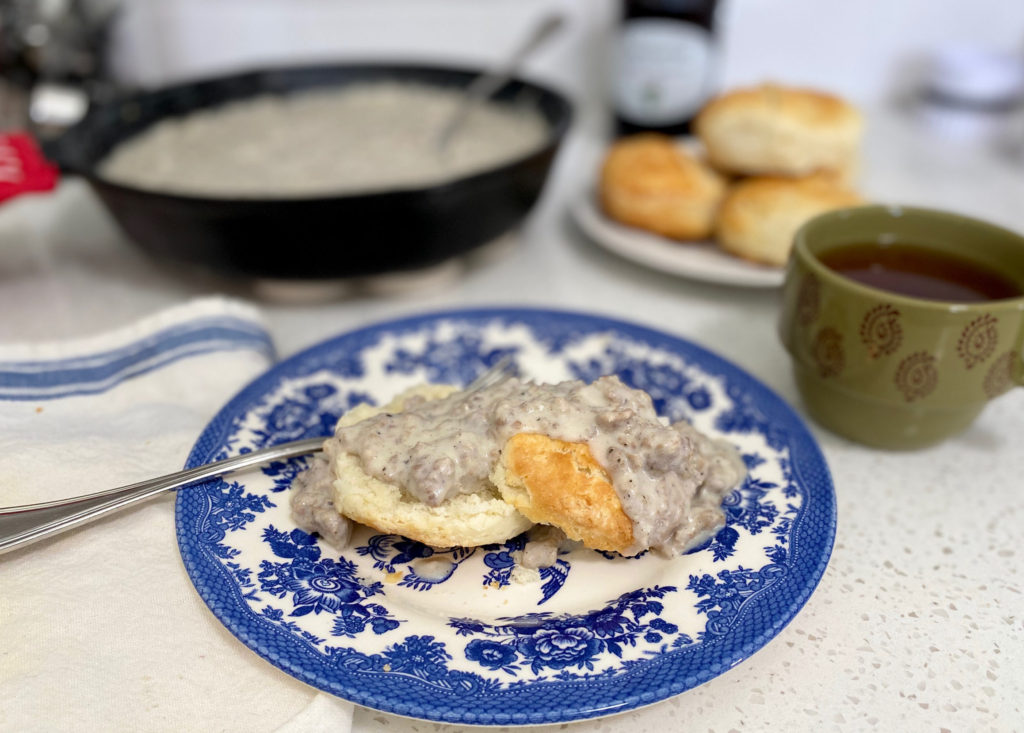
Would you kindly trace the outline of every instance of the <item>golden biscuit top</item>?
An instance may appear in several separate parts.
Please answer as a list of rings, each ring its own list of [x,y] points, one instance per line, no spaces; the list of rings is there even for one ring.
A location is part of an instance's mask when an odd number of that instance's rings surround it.
[[[861,113],[853,106],[839,97],[822,91],[766,83],[757,86],[736,89],[721,95],[708,102],[698,115],[694,123],[698,136],[719,118],[740,115],[775,118],[779,120],[810,127],[861,126]]]
[[[757,177],[746,179],[736,184],[728,194],[721,213],[723,218],[732,215],[734,205],[741,202],[748,212],[751,207],[769,212],[788,206],[799,205],[842,206],[855,205],[864,202],[859,194],[837,183],[835,177],[828,174],[819,174],[797,179],[781,177]]]
[[[668,136],[657,133],[642,133],[620,139],[611,145],[605,157],[601,176],[604,184],[636,193],[673,193],[689,195],[700,195],[710,191],[718,193],[724,185],[719,175]]]
[[[634,542],[633,522],[625,512],[609,475],[595,459],[586,444],[566,442],[536,433],[521,433],[512,436],[506,443],[502,455],[504,471],[499,488],[505,500],[533,521],[558,527],[571,539],[582,541],[588,548],[626,553]]]

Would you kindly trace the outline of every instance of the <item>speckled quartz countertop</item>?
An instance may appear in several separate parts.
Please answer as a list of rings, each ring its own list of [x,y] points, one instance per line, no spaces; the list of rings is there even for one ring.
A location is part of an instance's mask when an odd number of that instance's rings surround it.
[[[735,668],[675,698],[622,715],[557,727],[575,733],[764,730],[1010,731],[1024,729],[1024,584],[1020,528],[1024,520],[1024,390],[1017,390],[991,404],[971,429],[941,446],[914,453],[888,453],[858,446],[811,425],[832,471],[838,502],[838,534],[831,561],[819,586],[796,618],[773,640]],[[584,130],[570,142],[542,205],[525,228],[475,259],[401,282],[379,283],[371,291],[292,290],[284,303],[279,289],[270,292],[162,269],[122,240],[85,188],[72,179],[52,195],[11,201],[0,209],[0,342],[53,339],[96,332],[193,296],[218,292],[253,300],[265,314],[282,356],[339,332],[393,316],[471,305],[532,305],[590,311],[650,325],[704,345],[753,374],[802,412],[785,354],[776,337],[777,290],[717,286],[661,274],[606,253],[584,237],[566,216],[566,204],[586,186],[602,146]],[[865,193],[875,199],[948,208],[1024,231],[1024,162],[929,141],[909,120],[887,110],[871,113],[863,172]],[[273,731],[306,705],[315,692],[252,656],[257,669],[262,726],[247,729]],[[446,731],[455,729],[357,708],[352,729],[362,731]],[[218,719],[216,697],[239,692],[206,690],[193,703],[212,729],[235,729],[232,722]],[[87,674],[75,684],[90,686]]]

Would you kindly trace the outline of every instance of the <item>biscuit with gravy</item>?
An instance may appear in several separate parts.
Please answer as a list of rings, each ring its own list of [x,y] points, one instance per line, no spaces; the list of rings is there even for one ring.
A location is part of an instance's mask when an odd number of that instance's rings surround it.
[[[355,455],[340,453],[332,457],[334,503],[338,511],[353,520],[384,533],[401,535],[432,547],[471,547],[503,542],[530,528],[533,522],[503,500],[495,489],[457,495],[433,508],[409,495],[400,487],[368,475]],[[425,385],[404,392],[386,405],[379,407],[360,405],[346,413],[339,421],[339,425],[350,425],[381,412],[400,412],[411,397],[439,399],[458,390],[453,386]]]

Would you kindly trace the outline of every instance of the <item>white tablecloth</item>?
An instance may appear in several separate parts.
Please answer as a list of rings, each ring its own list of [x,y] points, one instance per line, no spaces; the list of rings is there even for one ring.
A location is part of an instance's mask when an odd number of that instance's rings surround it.
[[[174,496],[164,496],[77,531],[4,555],[0,561],[0,624],[3,631],[0,671],[0,729],[13,731],[52,730],[185,730],[201,724],[204,729],[255,730],[281,722],[285,731],[316,730],[329,721],[331,731],[343,731],[351,724],[352,705],[281,677],[223,630],[195,594],[179,557],[173,532]],[[110,488],[181,468],[197,433],[227,399],[274,361],[274,346],[257,310],[235,301],[208,297],[176,306],[106,333],[67,341],[0,345],[0,496],[4,505],[35,503]]]

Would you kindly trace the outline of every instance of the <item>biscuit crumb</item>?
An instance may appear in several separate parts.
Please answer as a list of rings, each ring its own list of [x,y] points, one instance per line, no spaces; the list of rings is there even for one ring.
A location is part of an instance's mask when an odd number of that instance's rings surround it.
[[[529,568],[522,566],[518,561],[511,572],[511,581],[517,584],[532,584],[540,582],[541,578],[539,569],[535,568]]]

